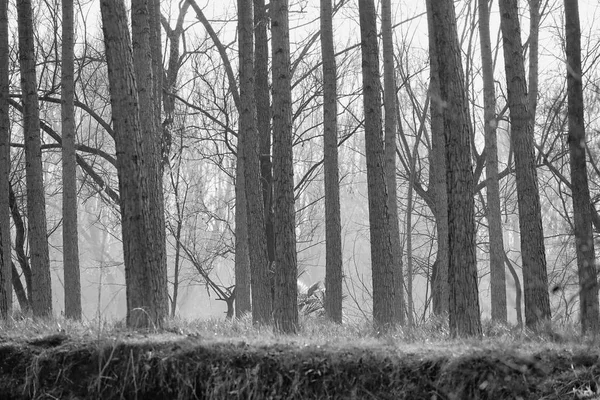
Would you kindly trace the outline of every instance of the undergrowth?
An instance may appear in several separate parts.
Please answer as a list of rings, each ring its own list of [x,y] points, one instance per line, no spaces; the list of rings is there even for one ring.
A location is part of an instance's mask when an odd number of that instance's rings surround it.
[[[232,321],[214,319],[193,321],[178,319],[168,320],[164,329],[139,332],[128,330],[122,322],[92,320],[78,323],[62,319],[33,320],[25,316],[0,323],[0,399],[46,398],[219,399],[367,398],[384,399],[592,399],[599,399],[600,362],[597,337],[580,337],[575,326],[542,325],[535,332],[485,320],[481,339],[452,339],[445,321],[433,319],[419,326],[399,328],[383,334],[374,333],[369,323],[332,324],[316,316],[303,317],[298,335],[288,336],[280,335],[267,326],[255,327],[250,317]]]

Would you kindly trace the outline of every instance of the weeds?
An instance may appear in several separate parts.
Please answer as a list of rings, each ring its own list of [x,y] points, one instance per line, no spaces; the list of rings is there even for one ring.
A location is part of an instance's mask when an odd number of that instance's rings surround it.
[[[347,398],[417,399],[474,398],[572,399],[598,397],[600,369],[598,343],[595,337],[578,337],[576,327],[546,325],[533,332],[486,320],[481,339],[451,339],[444,320],[432,320],[420,326],[396,329],[380,336],[374,336],[369,323],[333,324],[313,313],[301,316],[301,328],[297,336],[281,336],[268,327],[254,327],[250,317],[232,321],[216,319],[197,321],[174,319],[167,322],[162,332],[137,332],[126,329],[122,324],[96,320],[79,323],[61,319],[33,320],[27,317],[0,324],[0,398],[132,398],[147,399],[170,398],[180,399]],[[62,340],[50,340],[58,335]]]

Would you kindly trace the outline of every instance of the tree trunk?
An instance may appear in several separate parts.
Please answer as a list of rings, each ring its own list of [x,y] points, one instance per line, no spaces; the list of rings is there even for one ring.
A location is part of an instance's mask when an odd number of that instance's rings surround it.
[[[289,36],[288,0],[272,0],[270,4],[272,35],[272,52],[273,132],[273,167],[274,199],[275,265],[274,319],[277,329],[285,333],[295,333],[298,327],[297,274],[296,238],[295,229],[294,176],[293,166],[291,78]]]
[[[24,110],[23,115],[24,123],[27,191],[28,237],[32,270],[32,299],[33,316],[38,317],[44,317],[52,315],[52,301],[50,268],[45,205],[39,115],[39,103],[37,95],[36,62],[35,57],[32,12],[31,0],[18,0],[17,5],[19,44],[19,58],[21,73],[21,85]]]
[[[144,63],[134,70],[132,49],[124,3],[117,0],[102,0],[100,4],[107,59],[113,125],[117,134],[115,138],[117,157],[117,170],[119,181],[127,297],[127,325],[134,328],[161,327],[168,312],[165,253],[163,205],[156,203],[161,201],[162,190],[157,194],[159,180],[157,163],[154,103],[149,99],[152,90],[151,77],[150,41],[146,7],[138,8],[138,4],[132,4],[133,20],[132,32],[142,28],[146,33],[140,36],[136,33],[136,46],[141,46],[145,55]],[[144,90],[138,91],[135,75],[141,77]],[[140,124],[140,114],[144,116],[144,124]],[[142,114],[139,107],[146,107]],[[138,107],[138,95],[142,97]],[[143,63],[139,57],[136,64]],[[144,73],[138,69],[144,68]]]
[[[405,320],[403,271],[400,236],[396,189],[396,135],[397,131],[396,94],[396,88],[392,26],[391,0],[382,0],[381,7],[382,19],[384,86],[385,130],[384,165],[386,185],[388,193],[388,202],[387,206],[389,214],[390,233],[394,268],[394,287],[396,304],[394,306],[396,313],[395,321],[403,325]]]
[[[134,71],[139,104],[140,127],[142,135],[142,151],[144,155],[143,168],[148,180],[149,195],[147,209],[151,229],[146,234],[152,250],[147,256],[149,261],[145,271],[148,284],[145,295],[145,303],[155,311],[161,320],[168,316],[168,296],[166,242],[166,234],[164,210],[163,167],[163,137],[161,120],[162,66],[162,57],[160,47],[160,27],[158,23],[160,9],[156,7],[157,0],[133,0],[131,13],[133,58]]]
[[[506,285],[503,236],[501,220],[500,195],[498,172],[498,158],[496,130],[498,123],[495,112],[496,104],[493,70],[493,64],[490,33],[488,0],[479,0],[479,24],[484,96],[484,122],[486,162],[487,216],[489,228],[490,270],[491,302],[491,316],[493,320],[507,323]]]
[[[430,84],[429,90],[431,99],[430,104],[432,149],[430,159],[429,181],[434,205],[432,210],[436,224],[437,242],[437,249],[436,258],[432,267],[432,275],[431,279],[433,314],[440,316],[445,315],[448,311],[449,294],[448,289],[448,211],[447,204],[445,147],[443,111],[440,95],[439,69],[435,42],[431,8],[431,0],[426,0],[429,38]]]
[[[82,315],[78,239],[76,169],[75,144],[74,99],[74,33],[73,0],[62,0],[62,64],[61,91],[62,132],[63,200],[62,204],[63,210],[63,255],[64,271],[65,317],[80,321]]]
[[[238,140],[237,155],[235,192],[236,197],[235,204],[236,208],[235,219],[235,235],[236,239],[235,246],[235,310],[236,318],[240,319],[247,313],[251,311],[250,275],[250,269],[248,239],[247,210],[246,197],[245,193],[246,189],[244,178],[243,152],[244,148],[242,140]]]
[[[9,56],[8,1],[1,0],[0,5],[0,319],[6,319],[12,311],[12,270],[10,226],[9,189],[10,157],[10,133],[9,96]]]
[[[535,123],[536,110],[537,106],[538,88],[538,73],[539,59],[538,54],[539,50],[539,36],[540,14],[540,0],[528,0],[530,11],[530,34],[528,39],[529,51],[529,92],[528,96],[529,104],[529,110],[532,123]]]
[[[574,223],[579,284],[580,314],[582,333],[597,333],[600,329],[600,315],[598,295],[598,284],[595,263],[594,243],[591,219],[590,199],[586,163],[586,144],[584,116],[584,103],[582,83],[581,50],[581,36],[578,5],[578,0],[565,0],[565,24],[567,68],[568,110],[570,165]]]
[[[443,105],[444,134],[445,138],[447,174],[449,249],[448,283],[449,287],[449,327],[453,336],[465,336],[480,335],[482,331],[481,326],[477,274],[474,207],[474,190],[470,143],[471,134],[471,126],[468,119],[468,107],[464,83],[460,47],[457,34],[455,10],[452,0],[432,1],[431,7],[435,42],[438,60],[440,84],[440,100]]]
[[[336,67],[332,23],[333,12],[331,0],[320,0],[321,26],[321,51],[323,62],[323,84],[324,166],[325,212],[326,247],[325,303],[325,311],[328,318],[333,322],[342,323],[342,287],[343,275],[342,252],[340,197],[339,185],[337,117],[337,84]]]
[[[521,42],[517,0],[500,0],[501,28],[502,32],[507,84],[508,104],[510,112],[511,130],[511,143],[514,150],[521,244],[525,308],[525,321],[528,328],[536,328],[539,322],[550,319],[551,315],[549,299],[545,251],[540,202],[534,154],[533,122],[529,110],[525,78],[523,50]]]
[[[15,227],[15,250],[18,262],[25,280],[26,286],[27,307],[23,308],[21,302],[20,304],[22,311],[29,311],[32,307],[32,286],[32,272],[29,264],[29,260],[25,252],[25,226],[18,206],[16,200],[16,196],[9,181],[9,204],[12,217]],[[20,279],[17,274],[13,271],[13,285],[16,291],[18,286],[14,281],[16,279]]]
[[[238,148],[243,147],[241,158],[244,172],[244,176],[249,254],[252,307],[252,314],[254,323],[267,324],[272,321],[272,304],[271,284],[265,226],[265,216],[261,186],[259,156],[259,138],[257,128],[254,77],[252,0],[238,0],[238,29],[240,56],[240,107],[239,112],[240,118],[239,141]]]
[[[235,190],[236,196],[235,235],[236,239],[235,246],[235,310],[236,318],[240,319],[251,310],[250,273],[250,267],[248,241],[248,227],[246,194],[245,196],[246,187],[244,177],[244,169],[242,152],[244,151],[243,141],[238,140]]]
[[[384,167],[384,153],[382,132],[379,63],[377,36],[376,14],[373,0],[359,0],[359,5],[361,40],[363,96],[365,123],[365,138],[370,231],[373,296],[373,323],[376,331],[385,331],[396,323],[396,295],[394,281],[395,277],[389,215]]]
[[[254,62],[255,70],[255,92],[257,119],[257,127],[260,142],[259,146],[261,178],[263,197],[268,256],[271,263],[275,260],[275,239],[273,221],[273,181],[271,157],[271,113],[268,57],[269,59],[267,29],[269,24],[264,0],[254,0],[255,40],[254,44],[255,54]]]

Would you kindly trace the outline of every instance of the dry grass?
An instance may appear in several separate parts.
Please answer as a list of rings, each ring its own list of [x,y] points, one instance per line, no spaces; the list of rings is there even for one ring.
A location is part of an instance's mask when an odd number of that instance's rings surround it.
[[[599,399],[600,349],[597,338],[578,336],[574,327],[559,328],[547,325],[537,333],[485,322],[483,339],[450,339],[446,325],[437,320],[419,327],[401,329],[382,335],[374,335],[368,323],[337,325],[315,318],[304,318],[300,333],[295,336],[280,336],[267,327],[254,327],[249,319],[238,321],[211,320],[195,321],[171,320],[162,332],[135,332],[128,330],[119,323],[92,321],[76,323],[59,319],[36,321],[24,317],[0,324],[0,399],[34,398],[172,399],[295,399],[345,398],[404,399]]]

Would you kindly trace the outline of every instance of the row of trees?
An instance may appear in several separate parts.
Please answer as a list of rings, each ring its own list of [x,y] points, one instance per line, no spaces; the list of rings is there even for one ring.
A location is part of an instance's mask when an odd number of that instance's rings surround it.
[[[518,278],[504,249],[503,235],[501,181],[515,173],[526,324],[532,328],[551,317],[548,276],[535,140],[538,87],[538,31],[549,2],[530,1],[530,34],[526,47],[522,43],[517,0],[499,0],[507,104],[499,110],[490,27],[490,4],[487,0],[464,3],[476,10],[471,28],[478,27],[483,93],[484,150],[479,153],[475,137],[473,84],[469,74],[473,55],[464,56],[455,5],[451,0],[425,2],[428,30],[428,95],[424,105],[417,104],[398,47],[394,45],[393,9],[390,0],[383,0],[379,17],[373,0],[359,0],[360,44],[336,52],[335,14],[349,5],[320,0],[317,33],[310,35],[293,60],[290,42],[290,5],[287,0],[273,0],[267,8],[263,0],[237,0],[237,78],[229,49],[195,0],[181,2],[175,28],[171,28],[158,0],[132,0],[130,31],[125,4],[119,0],[100,1],[105,58],[83,57],[75,71],[73,2],[63,2],[60,71],[61,136],[40,118],[40,101],[53,102],[52,90],[40,94],[35,48],[42,43],[35,35],[32,1],[17,1],[21,94],[10,93],[9,1],[1,1],[0,141],[0,236],[2,240],[0,308],[5,317],[11,311],[13,286],[22,307],[29,302],[35,317],[52,314],[51,277],[44,193],[41,131],[58,141],[62,154],[62,209],[65,316],[82,318],[78,240],[76,163],[82,168],[103,197],[119,206],[127,301],[127,323],[133,327],[159,326],[176,310],[182,254],[192,263],[203,280],[228,306],[228,316],[240,317],[251,311],[255,323],[273,324],[283,332],[295,332],[298,326],[297,279],[299,268],[298,238],[305,203],[318,203],[300,195],[322,164],[325,233],[325,315],[334,322],[342,322],[344,293],[353,294],[347,283],[345,291],[340,180],[344,179],[339,149],[358,130],[364,131],[370,249],[372,316],[375,330],[385,330],[398,324],[415,323],[413,211],[418,195],[432,211],[437,237],[436,259],[427,274],[433,314],[447,315],[454,335],[478,335],[481,331],[478,225],[484,216],[488,226],[492,319],[507,322],[507,284],[505,266]],[[187,228],[183,208],[189,191],[181,192],[183,154],[192,146],[235,181],[235,287],[219,284],[182,233]],[[599,318],[592,224],[596,215],[587,181],[580,28],[576,1],[565,0],[570,169],[582,328],[584,332],[597,330]],[[223,97],[216,96],[218,85],[207,83],[211,72],[191,71],[213,95],[212,105],[201,91],[181,84],[184,61],[203,53],[187,49],[185,16],[191,8],[221,60]],[[21,256],[19,210],[11,205],[11,106],[23,114],[29,258]],[[107,70],[111,125],[93,101],[82,102],[88,95],[84,86],[78,96],[75,84],[92,61]],[[299,175],[297,144],[312,143],[301,134],[300,117],[308,121],[316,120],[306,131],[323,135],[322,158]],[[76,144],[76,106],[106,132],[114,143],[93,148]],[[356,107],[344,92],[348,85],[339,78],[347,68],[349,50],[360,47],[362,107]],[[197,111],[207,131],[223,131],[209,144],[185,144],[185,125]],[[497,132],[509,113],[511,153],[505,170],[500,171]],[[110,186],[110,176],[88,163],[76,150],[96,155],[117,171],[118,191]],[[17,259],[27,282],[24,289],[10,255],[10,213],[15,223]],[[428,189],[421,185],[419,145],[429,146]],[[168,291],[169,274],[167,241],[172,239],[175,250],[173,290]],[[421,112],[413,138],[408,141],[405,126],[408,114]],[[302,67],[317,40],[323,60]],[[407,221],[401,221],[398,209],[407,195]],[[168,43],[168,61],[163,63],[162,31]],[[343,115],[353,115],[355,125],[348,133]],[[227,166],[223,154],[235,154],[235,167]],[[410,93],[412,106],[402,101],[401,89]],[[318,87],[303,86],[318,74]],[[546,153],[542,161],[554,172]],[[215,250],[216,257],[223,257],[228,251]],[[478,197],[484,207],[478,216]]]

